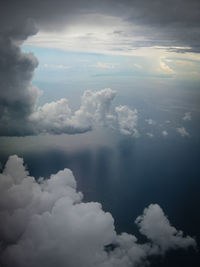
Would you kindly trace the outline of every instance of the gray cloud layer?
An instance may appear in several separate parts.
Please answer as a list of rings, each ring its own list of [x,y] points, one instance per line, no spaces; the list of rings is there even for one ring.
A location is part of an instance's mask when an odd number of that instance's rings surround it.
[[[59,267],[69,266],[72,267],[119,267],[123,266],[130,267],[138,266],[138,264],[145,265],[149,257],[153,255],[162,255],[167,251],[171,249],[187,248],[196,246],[195,240],[189,236],[184,236],[182,231],[179,231],[171,225],[158,204],[152,204],[144,210],[144,214],[135,219],[141,233],[146,236],[149,241],[146,243],[140,244],[135,236],[130,234],[124,233],[117,235],[115,231],[114,220],[110,213],[104,212],[100,203],[92,202],[84,202],[82,193],[76,191],[76,182],[72,173],[69,169],[65,169],[55,174],[51,175],[49,179],[41,179],[38,181],[31,177],[23,164],[23,159],[16,156],[11,156],[8,160],[2,174],[0,174],[0,236],[1,240],[0,261],[0,265],[4,267],[27,267],[27,262],[30,267],[60,266]],[[109,250],[107,246],[113,243],[113,249]]]
[[[199,46],[200,34],[199,30],[200,22],[200,4],[198,0],[169,0],[165,1],[157,0],[150,1],[144,0],[126,0],[122,1],[104,0],[99,3],[99,1],[90,0],[80,1],[49,0],[39,1],[28,1],[22,0],[14,2],[10,0],[3,0],[1,6],[1,31],[7,35],[23,40],[29,35],[34,33],[35,29],[31,23],[31,20],[35,22],[39,28],[45,29],[54,30],[75,22],[80,24],[81,15],[85,14],[96,13],[117,16],[132,23],[141,27],[138,33],[148,37],[146,42],[138,42],[138,46],[149,46],[153,45],[174,46],[187,46],[191,47],[193,51],[199,52]]]

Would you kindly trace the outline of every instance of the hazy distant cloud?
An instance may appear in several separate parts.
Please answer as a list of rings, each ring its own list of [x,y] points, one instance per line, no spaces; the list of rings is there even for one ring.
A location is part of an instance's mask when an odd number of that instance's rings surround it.
[[[155,135],[149,132],[145,134],[150,138],[153,138],[154,136]]]
[[[186,127],[179,127],[181,128],[176,128],[177,132],[183,137],[189,136],[189,134],[185,128]]]
[[[182,119],[185,121],[190,121],[192,118],[191,112],[186,112],[183,117]]]
[[[119,64],[110,63],[102,62],[97,62],[97,64],[93,66],[95,66],[97,68],[108,69],[112,69],[117,68],[115,67]]]
[[[133,67],[140,70],[144,68],[140,65],[135,63],[134,65],[133,63]]]
[[[165,72],[167,74],[175,74],[175,71],[167,65],[167,63],[160,60],[160,66],[161,70]]]
[[[49,69],[56,70],[64,70],[71,69],[71,66],[62,65],[62,64],[57,65],[53,64],[44,64],[44,67]]]
[[[152,119],[146,119],[145,121],[150,125],[155,125],[157,123]]]
[[[163,136],[167,136],[168,134],[169,133],[165,130],[163,130],[162,133]]]
[[[73,267],[122,267],[120,266],[133,267],[145,264],[148,256],[155,255],[163,255],[167,250],[192,247],[196,247],[196,243],[194,239],[188,236],[184,237],[182,232],[171,226],[168,220],[160,207],[156,204],[152,204],[144,210],[143,215],[139,216],[136,221],[141,233],[147,237],[150,242],[140,244],[135,236],[130,234],[124,233],[120,235],[116,234],[113,217],[110,213],[104,212],[100,203],[92,202],[83,202],[83,197],[82,193],[77,191],[77,187],[76,182],[72,173],[69,169],[65,169],[55,174],[51,175],[49,179],[40,178],[37,182],[34,177],[29,176],[28,170],[24,167],[23,160],[15,155],[10,157],[6,164],[3,172],[0,176],[0,236],[1,240],[0,261],[1,266],[10,267],[27,267],[27,261],[30,267],[53,267],[57,265],[64,267],[68,266]],[[113,243],[113,249],[107,253],[106,246]]]

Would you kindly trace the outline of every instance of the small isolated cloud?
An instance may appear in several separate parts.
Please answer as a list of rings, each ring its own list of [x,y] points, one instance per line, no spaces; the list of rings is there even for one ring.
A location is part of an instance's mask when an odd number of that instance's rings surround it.
[[[148,133],[145,134],[150,138],[153,138],[154,136],[154,134],[148,132]]]
[[[140,232],[144,235],[150,240],[151,240],[154,247],[152,249],[153,254],[157,250],[163,253],[172,248],[176,249],[179,248],[186,248],[192,244],[195,245],[195,241],[189,236],[184,237],[183,233],[182,231],[178,231],[175,227],[171,226],[169,221],[162,210],[159,205],[155,204],[151,204],[148,208],[145,209],[143,215],[138,217],[136,220],[136,224],[140,227]]]
[[[77,184],[72,172],[68,168],[51,175],[49,179],[40,178],[39,181],[29,175],[28,171],[24,166],[22,159],[15,155],[9,158],[2,173],[0,175],[0,236],[1,240],[0,261],[1,266],[11,267],[15,266],[26,267],[28,262],[29,267],[55,267],[55,265],[62,267],[70,266],[71,267],[119,267],[123,266],[130,267],[135,267],[139,265],[145,265],[148,257],[152,255],[162,255],[168,250],[181,248],[196,247],[196,243],[194,239],[189,236],[184,236],[182,231],[178,231],[175,227],[171,226],[167,218],[158,204],[152,204],[144,210],[144,213],[136,219],[136,223],[140,231],[149,241],[145,243],[139,243],[134,235],[125,233],[118,235],[115,230],[114,221],[112,215],[108,212],[104,212],[100,203],[83,201],[83,197],[82,193],[77,191]],[[107,250],[108,246],[113,246],[113,249]]]
[[[146,119],[145,121],[150,125],[156,125],[156,122],[152,119]]]
[[[168,134],[169,133],[165,130],[163,130],[162,133],[163,136],[167,136]]]
[[[160,62],[160,66],[161,70],[165,72],[167,74],[175,74],[175,71],[166,64],[165,62],[161,61]]]
[[[170,123],[170,120],[166,120],[165,123],[168,124]]]
[[[143,69],[144,68],[140,65],[135,63],[134,65],[133,63],[133,67],[139,70]]]
[[[63,69],[61,70],[67,69],[71,69],[71,66],[64,65],[60,64],[59,65],[49,64],[44,64],[44,67],[50,69],[56,70],[57,69]]]
[[[179,134],[183,137],[189,136],[189,134],[185,128],[186,127],[181,127],[176,129]]]
[[[116,117],[117,123],[121,133],[127,135],[131,135],[137,137],[139,136],[139,134],[136,128],[138,119],[138,113],[136,109],[132,110],[130,109],[126,106],[119,106],[115,108],[115,111],[117,115]]]
[[[106,69],[112,69],[117,68],[115,67],[119,64],[110,63],[102,62],[96,62],[98,63],[94,66],[97,68]]]
[[[186,112],[183,117],[182,119],[185,121],[190,121],[192,118],[191,112]]]

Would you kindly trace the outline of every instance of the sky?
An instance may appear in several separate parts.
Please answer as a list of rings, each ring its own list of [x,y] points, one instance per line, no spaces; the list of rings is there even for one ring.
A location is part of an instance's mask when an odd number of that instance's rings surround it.
[[[62,0],[24,1],[0,0],[0,7],[0,170],[0,237],[1,241],[0,258],[0,267],[49,266],[89,267],[186,266],[199,266],[200,218],[198,214],[200,200],[199,191],[200,115],[200,2],[196,0],[151,0],[130,0],[74,1]]]

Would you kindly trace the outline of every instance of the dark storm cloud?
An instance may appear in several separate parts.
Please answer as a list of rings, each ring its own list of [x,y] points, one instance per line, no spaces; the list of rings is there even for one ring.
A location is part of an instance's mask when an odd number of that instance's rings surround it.
[[[104,0],[100,2],[88,0],[82,1],[51,0],[37,1],[1,1],[1,19],[0,17],[1,26],[5,32],[23,38],[30,32],[26,29],[26,23],[29,18],[33,19],[39,28],[47,29],[51,30],[60,28],[68,23],[72,23],[78,20],[81,20],[78,15],[85,14],[89,14],[93,12],[102,14],[118,16],[130,22],[143,27],[143,32],[154,44],[163,45],[168,45],[191,46],[196,52],[199,46],[200,34],[199,28],[200,24],[200,2],[197,0],[174,0],[159,1],[155,0],[150,1],[144,0],[126,0],[122,1]]]
[[[184,0],[152,1],[132,1],[104,0],[100,2],[92,0],[83,1],[47,0],[37,0],[33,1],[23,0],[16,1],[6,0],[1,0],[0,5],[0,71],[1,75],[0,82],[0,135],[23,135],[32,134],[33,130],[28,119],[32,114],[36,106],[39,93],[38,89],[31,85],[31,81],[36,67],[38,63],[34,55],[22,53],[19,46],[30,36],[36,34],[37,30],[55,31],[73,23],[80,23],[83,15],[92,14],[96,13],[117,16],[135,25],[139,26],[139,31],[133,33],[145,36],[147,40],[136,42],[132,44],[133,48],[142,47],[147,47],[156,45],[169,46],[190,46],[190,51],[199,52],[200,30],[199,32],[200,16],[200,2],[195,0],[189,1]],[[186,51],[175,48],[170,48],[179,51]],[[83,18],[87,21],[87,15]],[[118,32],[119,35],[124,33]]]
[[[146,36],[148,37],[149,41],[152,41],[154,45],[173,46],[187,46],[191,47],[191,51],[199,52],[200,50],[199,42],[200,38],[200,2],[197,0],[188,1],[186,0],[172,0],[162,1],[158,0],[148,1],[144,0],[140,1],[127,1],[127,3],[130,3],[130,11],[127,18],[129,21],[141,26],[144,26]]]
[[[37,67],[38,62],[34,55],[30,54],[25,54],[21,53],[19,47],[14,44],[9,38],[0,38],[0,74],[1,72],[0,81],[1,90],[0,101],[0,131],[1,135],[7,134],[16,135],[20,135],[23,129],[24,134],[27,134],[25,126],[26,122],[27,116],[33,112],[36,101],[39,93],[38,89],[31,85],[31,81],[33,74],[34,69]]]

